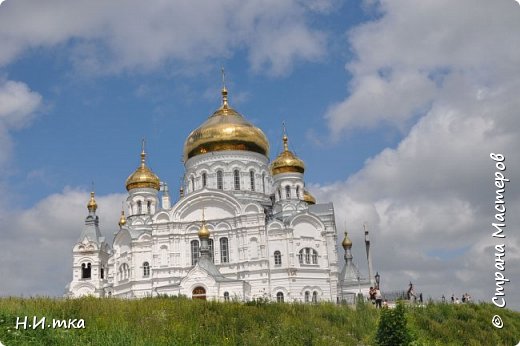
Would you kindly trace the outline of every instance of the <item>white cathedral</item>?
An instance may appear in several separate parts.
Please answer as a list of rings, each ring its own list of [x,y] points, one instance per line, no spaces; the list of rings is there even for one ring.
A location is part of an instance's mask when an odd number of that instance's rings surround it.
[[[318,203],[305,188],[304,177],[305,163],[289,150],[288,139],[284,131],[282,152],[270,163],[268,141],[263,131],[250,123],[228,104],[227,89],[222,88],[222,105],[198,128],[191,132],[184,144],[184,181],[178,201],[171,200],[167,185],[146,165],[146,154],[143,146],[140,165],[126,180],[128,195],[112,245],[101,234],[94,192],[87,206],[89,212],[79,239],[73,248],[72,280],[67,286],[65,295],[69,297],[85,296],[135,298],[162,295],[183,295],[191,298],[246,301],[260,298],[281,302],[352,301],[359,292],[366,296],[369,286],[373,285],[370,258],[370,245],[367,231],[365,237],[368,266],[368,279],[362,278],[352,259],[352,243],[346,233],[342,245],[344,249],[344,264],[338,261],[336,224],[333,203]]]

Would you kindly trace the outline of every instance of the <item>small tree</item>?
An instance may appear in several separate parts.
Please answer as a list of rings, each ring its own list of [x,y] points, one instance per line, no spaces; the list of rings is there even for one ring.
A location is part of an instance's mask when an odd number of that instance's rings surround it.
[[[375,341],[377,345],[384,346],[408,346],[412,340],[409,330],[407,329],[407,325],[404,306],[402,302],[398,302],[395,309],[389,309],[387,308],[381,309],[381,313],[377,331]]]

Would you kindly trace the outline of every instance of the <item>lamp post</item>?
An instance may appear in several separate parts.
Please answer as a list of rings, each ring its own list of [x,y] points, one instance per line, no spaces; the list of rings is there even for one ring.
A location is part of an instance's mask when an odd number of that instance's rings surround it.
[[[376,284],[376,286],[379,290],[380,282],[380,276],[378,272],[376,272],[375,278]]]

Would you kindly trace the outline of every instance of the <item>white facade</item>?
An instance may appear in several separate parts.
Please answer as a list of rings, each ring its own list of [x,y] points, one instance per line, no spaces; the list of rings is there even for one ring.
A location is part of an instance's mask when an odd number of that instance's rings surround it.
[[[112,246],[107,245],[99,232],[95,210],[90,209],[86,227],[95,231],[83,232],[73,251],[73,279],[67,288],[67,295],[74,297],[85,295],[121,297],[143,297],[163,294],[205,298],[219,300],[235,299],[243,301],[260,298],[289,302],[326,301],[339,301],[337,237],[333,205],[329,203],[315,204],[304,197],[304,173],[288,172],[272,175],[268,155],[246,150],[222,150],[204,153],[188,158],[185,162],[185,179],[182,194],[175,202],[169,195],[167,184],[161,182],[161,188],[145,187],[130,188],[126,202],[126,218],[115,234]],[[208,258],[200,255],[202,237],[198,234],[203,222],[209,231]],[[141,161],[144,167],[144,148]],[[90,272],[83,269],[90,264]]]

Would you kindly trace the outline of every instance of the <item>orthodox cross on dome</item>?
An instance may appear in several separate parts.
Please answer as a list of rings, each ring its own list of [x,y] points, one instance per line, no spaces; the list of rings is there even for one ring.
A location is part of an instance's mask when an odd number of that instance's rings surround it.
[[[226,88],[225,79],[225,72],[224,67],[221,68],[222,80],[222,88],[221,92],[222,94],[222,98],[223,108],[227,108],[228,106],[228,96],[227,98],[228,93]]]
[[[225,76],[225,71],[224,67],[221,67],[222,83],[222,89],[226,89]]]
[[[142,139],[142,144],[141,159],[141,163],[144,164],[145,164],[146,153],[145,150],[145,138]]]
[[[283,139],[284,151],[288,151],[288,137],[287,137],[285,121],[282,122],[283,132]]]

